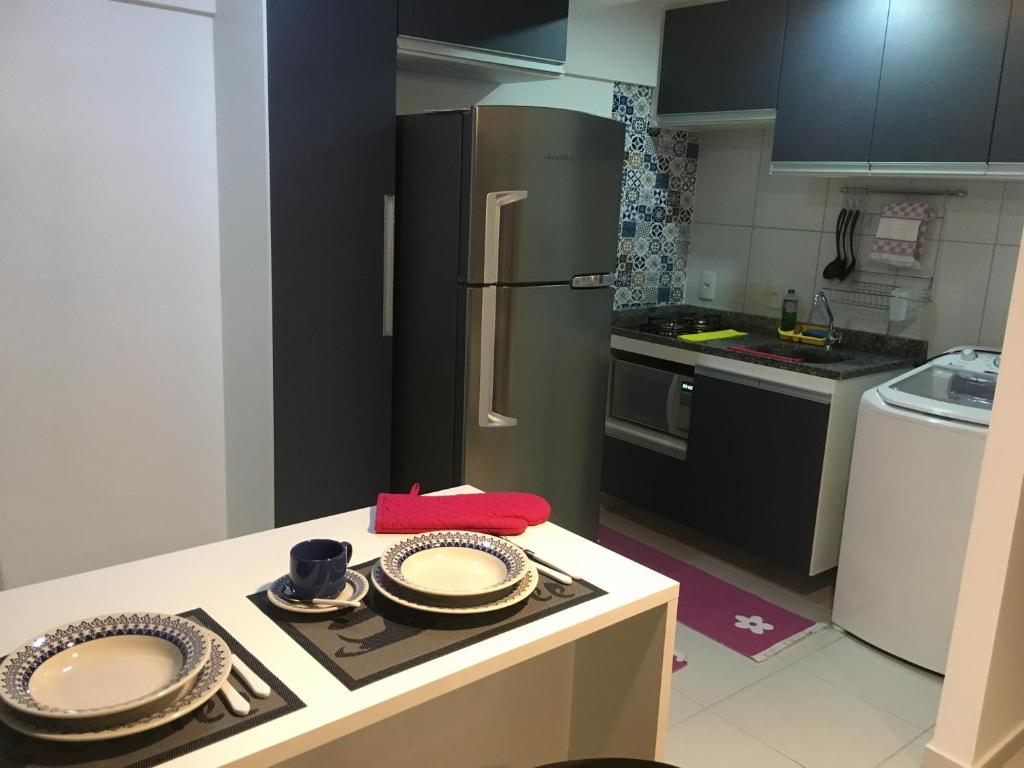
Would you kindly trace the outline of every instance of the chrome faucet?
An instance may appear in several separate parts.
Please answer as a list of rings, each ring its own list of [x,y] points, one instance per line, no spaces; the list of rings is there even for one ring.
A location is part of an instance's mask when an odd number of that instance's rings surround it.
[[[842,342],[842,336],[840,332],[834,328],[834,316],[824,290],[818,290],[813,299],[811,313],[813,322],[814,309],[819,305],[819,300],[824,307],[828,318],[828,328],[825,349],[830,351],[833,346]]]

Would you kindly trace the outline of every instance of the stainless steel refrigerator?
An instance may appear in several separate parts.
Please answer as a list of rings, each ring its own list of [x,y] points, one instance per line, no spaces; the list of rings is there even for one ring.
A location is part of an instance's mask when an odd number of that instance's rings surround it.
[[[401,491],[418,481],[425,491],[467,483],[488,491],[529,491],[545,496],[552,505],[552,521],[593,539],[597,531],[612,301],[624,146],[624,127],[613,120],[560,109],[497,106],[399,117],[397,231],[394,271],[393,487]]]

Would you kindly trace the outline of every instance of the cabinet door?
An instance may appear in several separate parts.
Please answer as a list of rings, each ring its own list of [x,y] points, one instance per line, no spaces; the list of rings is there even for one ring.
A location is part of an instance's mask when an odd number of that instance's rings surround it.
[[[658,109],[659,114],[671,114],[771,109],[776,106],[786,18],[786,0],[727,0],[709,4],[666,11],[663,37]]]
[[[892,0],[890,9],[871,152],[871,162],[929,163],[950,162],[986,162],[988,158],[1011,0]]]
[[[732,380],[700,372],[694,378],[694,391],[687,461],[687,492],[684,519],[687,524],[805,573],[809,570],[829,413],[828,403],[756,385],[753,381]]]
[[[1024,163],[1024,0],[1015,0],[1011,18],[997,107],[990,159],[994,163]]]
[[[772,161],[837,162],[868,162],[890,0],[790,0],[789,4]]]
[[[568,8],[568,0],[455,0],[399,0],[398,34],[562,63],[565,61]]]
[[[383,299],[384,196],[394,192],[396,10],[394,0],[266,0],[272,273],[275,445],[275,522],[283,525],[374,504],[377,492],[388,488],[389,472],[391,391],[391,342],[382,333]]]

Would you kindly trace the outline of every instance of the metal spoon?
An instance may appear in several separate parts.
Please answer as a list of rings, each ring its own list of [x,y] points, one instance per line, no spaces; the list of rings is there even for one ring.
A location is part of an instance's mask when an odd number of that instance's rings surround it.
[[[320,607],[351,607],[355,608],[363,606],[360,601],[321,598],[305,599],[301,599],[290,597],[279,593],[279,597],[289,603],[301,605]]]
[[[363,604],[358,601],[345,600],[334,598],[318,598],[306,599],[297,597],[294,592],[294,588],[290,582],[283,585],[277,595],[282,599],[290,603],[304,605],[310,605],[320,607],[359,607]]]

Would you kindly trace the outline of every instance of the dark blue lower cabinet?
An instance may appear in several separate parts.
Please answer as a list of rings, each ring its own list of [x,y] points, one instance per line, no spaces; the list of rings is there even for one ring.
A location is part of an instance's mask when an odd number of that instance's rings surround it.
[[[809,571],[830,408],[829,403],[814,395],[776,389],[767,383],[698,371],[695,378],[687,461],[686,501],[682,517],[686,524],[805,574]]]

